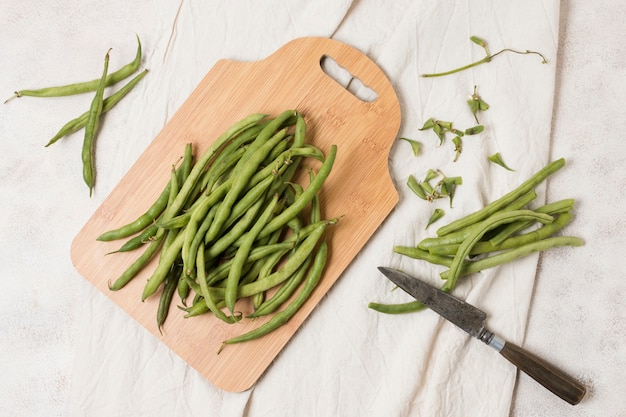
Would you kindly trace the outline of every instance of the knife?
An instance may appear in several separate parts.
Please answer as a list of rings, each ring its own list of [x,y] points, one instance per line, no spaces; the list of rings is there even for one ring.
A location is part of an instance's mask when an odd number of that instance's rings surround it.
[[[446,319],[493,348],[521,370],[562,399],[573,405],[578,404],[585,395],[586,389],[582,384],[544,360],[516,345],[506,341],[486,328],[483,324],[487,313],[447,293],[405,273],[395,269],[384,267],[378,267],[380,271],[400,288]]]

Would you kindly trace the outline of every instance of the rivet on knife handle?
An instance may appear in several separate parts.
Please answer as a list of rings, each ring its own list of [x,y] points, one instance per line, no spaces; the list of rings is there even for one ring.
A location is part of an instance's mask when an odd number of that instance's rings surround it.
[[[557,396],[571,404],[576,405],[581,401],[585,394],[586,388],[573,378],[544,360],[516,345],[505,341],[501,338],[485,329],[483,329],[479,338],[497,351],[522,371],[534,379]]]

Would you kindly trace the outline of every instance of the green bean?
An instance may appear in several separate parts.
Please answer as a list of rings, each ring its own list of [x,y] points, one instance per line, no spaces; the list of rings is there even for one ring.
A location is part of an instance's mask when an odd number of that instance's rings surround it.
[[[274,210],[278,203],[278,195],[274,195],[261,214],[256,222],[246,234],[242,238],[243,240],[236,253],[227,279],[224,299],[227,307],[233,315],[234,307],[237,297],[237,290],[241,276],[242,269],[247,260],[253,244],[261,230],[274,214]]]
[[[294,136],[293,147],[300,147],[305,146],[306,130],[306,123],[301,113],[296,111],[296,120],[294,132]]]
[[[247,167],[248,160],[254,155],[258,155],[257,152],[266,142],[278,132],[282,130],[286,131],[287,128],[281,128],[282,124],[294,113],[290,109],[282,113],[265,125],[263,129],[259,133],[251,144],[246,152],[235,167],[233,173],[238,176],[240,171]]]
[[[157,326],[162,335],[162,327],[167,318],[173,297],[178,285],[180,270],[181,269],[174,266],[166,278],[164,289],[161,295],[157,311]]]
[[[182,247],[183,262],[187,261],[186,271],[191,271],[196,263],[189,260],[196,259],[196,254],[201,242],[204,241],[204,237],[214,219],[216,213],[220,203],[216,203],[209,211],[198,227],[196,235],[192,239],[189,245],[186,246],[187,241],[186,237]],[[185,229],[182,233],[186,233]]]
[[[546,224],[537,229],[530,232],[508,238],[498,245],[494,245],[490,241],[478,242],[475,244],[470,252],[470,256],[495,252],[511,249],[530,243],[538,241],[549,237],[561,230],[570,222],[573,217],[571,213],[560,213],[552,223]],[[444,254],[442,248],[434,248],[432,253]],[[449,249],[455,250],[454,246]]]
[[[253,205],[255,201],[267,194],[268,190],[272,184],[276,180],[276,176],[270,174],[267,178],[248,190],[245,195],[238,200],[234,205],[228,217],[224,223],[223,229],[227,229],[231,226]],[[207,236],[206,241],[210,240],[212,236]]]
[[[527,180],[512,191],[508,193],[484,207],[484,208],[452,222],[447,225],[443,226],[436,231],[439,236],[443,236],[449,233],[480,221],[504,207],[523,195],[535,188],[550,175],[557,171],[565,165],[565,160],[562,158],[550,163],[534,174]]]
[[[242,192],[246,187],[260,164],[276,144],[284,138],[286,134],[286,130],[282,129],[258,147],[256,151],[252,153],[236,175],[230,188],[221,203],[216,214],[215,219],[207,233],[206,241],[211,241],[217,237],[222,230],[233,206]],[[261,132],[257,138],[265,137],[264,132],[270,131],[274,124],[268,124],[268,126]],[[278,117],[274,122],[281,121]],[[245,154],[240,161],[244,161]],[[254,149],[252,144],[249,150]]]
[[[332,145],[328,154],[314,179],[302,194],[297,200],[268,223],[259,236],[264,237],[279,229],[287,223],[291,219],[305,208],[317,194],[326,179],[330,173],[335,160],[337,148],[336,145]]]
[[[226,143],[234,137],[246,129],[254,125],[267,115],[262,114],[252,114],[235,123],[219,136],[200,157],[192,169],[187,179],[183,184],[179,193],[176,199],[169,209],[173,215],[178,214],[195,187],[196,183],[207,166],[222,147]]]
[[[225,250],[232,245],[232,243],[241,237],[244,233],[256,219],[256,217],[262,205],[263,201],[260,198],[232,228],[213,243],[207,250],[206,258],[211,259],[220,255]]]
[[[178,177],[176,171],[173,166],[170,177],[170,189],[168,201],[168,205],[172,204],[179,190],[178,185]],[[164,233],[165,236],[162,251],[166,251],[170,244],[174,241],[177,234],[178,234],[178,230],[167,230],[161,229],[156,233]]]
[[[102,113],[106,113],[110,110],[124,98],[149,71],[146,69],[140,73],[119,90],[110,96],[104,99],[103,104]],[[69,135],[78,131],[86,126],[89,115],[88,111],[65,124],[52,138],[45,146],[47,147],[53,144],[63,137]]]
[[[222,179],[226,172],[234,166],[240,159],[247,149],[247,146],[243,146],[231,152],[222,151],[219,156],[220,160],[216,160],[206,172],[205,177],[202,182],[200,187],[207,194],[211,192],[220,179]]]
[[[179,185],[185,182],[190,173],[193,166],[193,146],[191,143],[187,143],[185,147],[183,159],[180,170],[181,172],[180,182]]]
[[[551,237],[531,242],[497,254],[475,261],[468,261],[464,262],[459,273],[459,277],[467,275],[510,262],[536,252],[541,252],[559,246],[582,246],[585,242],[581,239],[576,237],[562,236]],[[441,275],[442,279],[449,279],[450,275],[450,271],[444,271]]]
[[[85,132],[82,152],[83,172],[83,178],[89,189],[91,197],[95,182],[94,151],[94,143],[99,123],[103,105],[103,97],[109,61],[110,49],[105,55],[103,72],[102,77],[90,106],[89,117],[85,127]]]
[[[300,267],[276,292],[272,297],[255,307],[255,311],[246,317],[253,318],[264,316],[272,313],[278,309],[288,298],[292,296],[303,280],[310,265],[311,259],[310,256]]]
[[[162,252],[158,263],[152,274],[145,284],[142,294],[142,301],[143,301],[156,292],[161,284],[164,280],[170,267],[177,259],[180,253],[184,239],[184,234],[179,233],[174,240],[169,246],[166,251]]]
[[[255,262],[272,255],[277,252],[283,254],[294,247],[294,242],[280,242],[282,243],[277,243],[258,246],[252,249],[247,260],[250,262]],[[232,265],[234,259],[230,259],[227,261],[222,263],[211,271],[206,277],[208,285],[216,285],[217,282],[226,278]]]
[[[159,196],[147,210],[147,211],[131,222],[121,227],[104,233],[96,239],[100,241],[111,241],[127,237],[140,231],[145,229],[148,225],[153,224],[158,217],[165,209],[168,204],[168,200],[170,195],[170,190],[172,186],[170,179]],[[181,183],[186,170],[191,161],[192,157],[191,150],[191,144],[187,144],[185,148],[185,155],[182,167],[176,172],[180,177]]]
[[[181,229],[188,223],[191,216],[191,212],[185,212],[166,221],[162,219],[157,219],[156,224],[159,228],[168,229]]]
[[[386,314],[406,314],[414,312],[420,311],[426,308],[424,304],[418,301],[410,301],[412,302],[393,304],[389,304],[370,302],[368,305],[368,307],[378,312]]]
[[[109,283],[108,286],[111,291],[116,291],[122,288],[136,276],[138,272],[142,270],[149,262],[161,247],[163,240],[161,235],[156,237],[150,243],[146,249],[114,282],[113,284]]]
[[[313,291],[317,286],[320,280],[327,261],[327,245],[324,240],[320,246],[315,257],[311,270],[307,276],[303,289],[293,301],[283,310],[277,313],[267,322],[255,329],[242,335],[225,340],[222,345],[221,350],[225,345],[239,343],[259,338],[273,331],[288,322],[309,298]]]
[[[240,286],[238,291],[239,297],[247,297],[257,293],[274,287],[280,284],[290,277],[310,255],[323,235],[329,222],[322,222],[301,243],[296,252],[293,253],[281,268],[264,279],[255,282]]]
[[[228,317],[220,308],[218,308],[209,291],[205,274],[204,263],[204,255],[205,249],[202,241],[200,247],[197,253],[197,257],[196,264],[198,265],[197,272],[199,282],[202,289],[207,306],[213,313],[216,317],[228,323],[233,323],[241,319],[241,315],[236,317],[235,313]]]
[[[182,308],[187,314],[183,317],[188,318],[194,317],[211,312],[206,303],[203,299],[193,303],[190,307]],[[219,303],[218,304],[218,308],[220,308]]]
[[[66,96],[94,91],[98,89],[101,79],[99,78],[90,81],[60,86],[29,90],[24,90],[16,91],[13,96],[6,100],[5,103],[13,98],[18,98],[23,96],[42,97],[55,97]],[[106,76],[105,82],[105,86],[110,86],[126,78],[132,74],[138,69],[141,62],[142,54],[141,42],[138,35],[137,40],[138,44],[135,58],[129,63],[122,67],[118,70]]]
[[[443,254],[435,253],[415,247],[399,246],[395,246],[393,250],[397,253],[406,256],[413,258],[413,259],[424,260],[430,263],[449,267],[451,263],[452,259],[448,256],[443,256],[449,254],[447,253]],[[449,255],[454,255],[455,251]],[[441,246],[445,248],[449,246]],[[438,246],[435,248],[439,248],[440,246]],[[456,247],[458,250],[458,245]]]
[[[176,253],[174,248],[173,252],[170,248],[177,240],[177,236],[171,239],[167,239],[167,230],[159,228],[146,249],[122,274],[113,284],[109,284],[109,289],[114,291],[122,288],[140,272],[151,260],[155,256],[157,252],[163,245],[164,241],[168,241],[167,247],[164,247],[159,260],[159,266],[163,262],[164,254],[174,252],[172,259],[163,266],[163,274],[161,282],[166,278],[167,274],[176,258]],[[175,186],[177,178],[173,171],[170,181],[171,186],[168,201],[173,203],[177,190]]]
[[[467,238],[467,237],[477,225],[477,223],[475,223],[445,235],[431,238],[426,238],[418,243],[418,248],[428,250],[435,247],[443,247],[460,243]],[[502,209],[502,211],[509,211],[522,209],[524,207],[529,203],[536,198],[536,192],[533,190],[523,195]]]
[[[417,181],[413,175],[409,175],[408,179],[407,180],[407,185],[410,190],[416,195],[420,198],[427,201],[427,197],[426,192],[419,182]]]
[[[532,225],[534,222],[517,222],[507,225],[494,236],[489,239],[489,241],[492,245],[497,246],[516,233]],[[534,210],[536,212],[554,215],[568,211],[572,209],[574,205],[574,199],[567,199],[544,205]]]
[[[156,234],[158,230],[158,226],[156,224],[152,224],[145,229],[142,233],[130,239],[125,243],[118,249],[114,251],[107,253],[107,255],[116,253],[127,252],[137,249],[153,239]]]
[[[521,220],[534,220],[545,224],[553,221],[553,218],[547,214],[539,213],[529,210],[516,210],[500,212],[494,214],[481,222],[477,228],[463,241],[453,259],[449,269],[450,273],[449,278],[444,287],[450,290],[454,288],[464,261],[469,254],[472,248],[475,244],[487,231],[499,226],[499,225]]]
[[[177,292],[182,304],[186,307],[186,301],[189,295],[191,287],[188,283],[184,278],[185,274],[184,275],[184,271],[181,267],[181,272],[178,281],[177,288]]]

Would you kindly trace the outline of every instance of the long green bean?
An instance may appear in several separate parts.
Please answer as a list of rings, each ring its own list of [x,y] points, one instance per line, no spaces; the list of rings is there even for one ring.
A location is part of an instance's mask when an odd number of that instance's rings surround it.
[[[486,218],[514,201],[518,198],[531,191],[535,188],[549,176],[560,169],[565,165],[565,159],[562,158],[550,163],[534,174],[527,180],[510,192],[490,203],[482,209],[474,212],[468,215],[439,228],[436,233],[441,237],[447,234],[476,223]]]
[[[243,241],[237,250],[230,269],[226,284],[225,297],[225,302],[232,315],[234,312],[234,306],[237,299],[237,290],[244,265],[246,262],[255,240],[262,229],[273,215],[274,210],[278,203],[278,195],[274,195],[261,214],[256,222],[248,232],[243,236]]]
[[[482,271],[491,268],[516,260],[536,252],[541,252],[553,248],[561,246],[581,246],[585,243],[581,238],[566,236],[556,236],[534,241],[494,255],[474,261],[466,261],[462,264],[461,269],[458,273],[459,277]],[[441,273],[441,278],[448,280],[451,275],[449,270]]]
[[[444,288],[449,290],[454,289],[464,261],[469,254],[471,249],[486,232],[498,226],[516,221],[534,220],[545,224],[554,221],[553,217],[546,214],[536,212],[529,210],[515,210],[496,213],[484,220],[480,224],[461,244],[454,257],[450,266],[449,278],[444,285]]]
[[[98,89],[101,79],[100,78],[89,81],[60,86],[42,88],[38,89],[27,89],[16,91],[13,96],[6,100],[5,103],[14,98],[18,98],[23,96],[42,97],[55,97],[66,96],[94,91]],[[110,86],[126,78],[135,72],[139,67],[142,57],[142,46],[138,35],[137,37],[137,50],[135,58],[129,63],[122,67],[118,70],[107,75],[105,81],[105,86]]]
[[[82,151],[83,173],[83,177],[85,182],[89,188],[90,197],[95,185],[94,147],[95,137],[96,137],[103,106],[103,97],[107,74],[108,73],[109,57],[110,50],[105,54],[103,73],[90,106],[89,115],[85,128],[85,132]]]

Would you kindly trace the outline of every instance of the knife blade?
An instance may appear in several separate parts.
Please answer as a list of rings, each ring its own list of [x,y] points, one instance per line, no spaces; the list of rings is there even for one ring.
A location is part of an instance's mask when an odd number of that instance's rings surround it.
[[[487,317],[485,312],[470,304],[401,271],[385,267],[377,268],[390,280],[410,295],[441,316],[462,329],[470,335],[482,341],[497,351],[519,369],[534,379],[553,393],[574,406],[579,403],[586,393],[586,389],[581,383],[546,361],[495,334],[485,327],[484,322]]]

